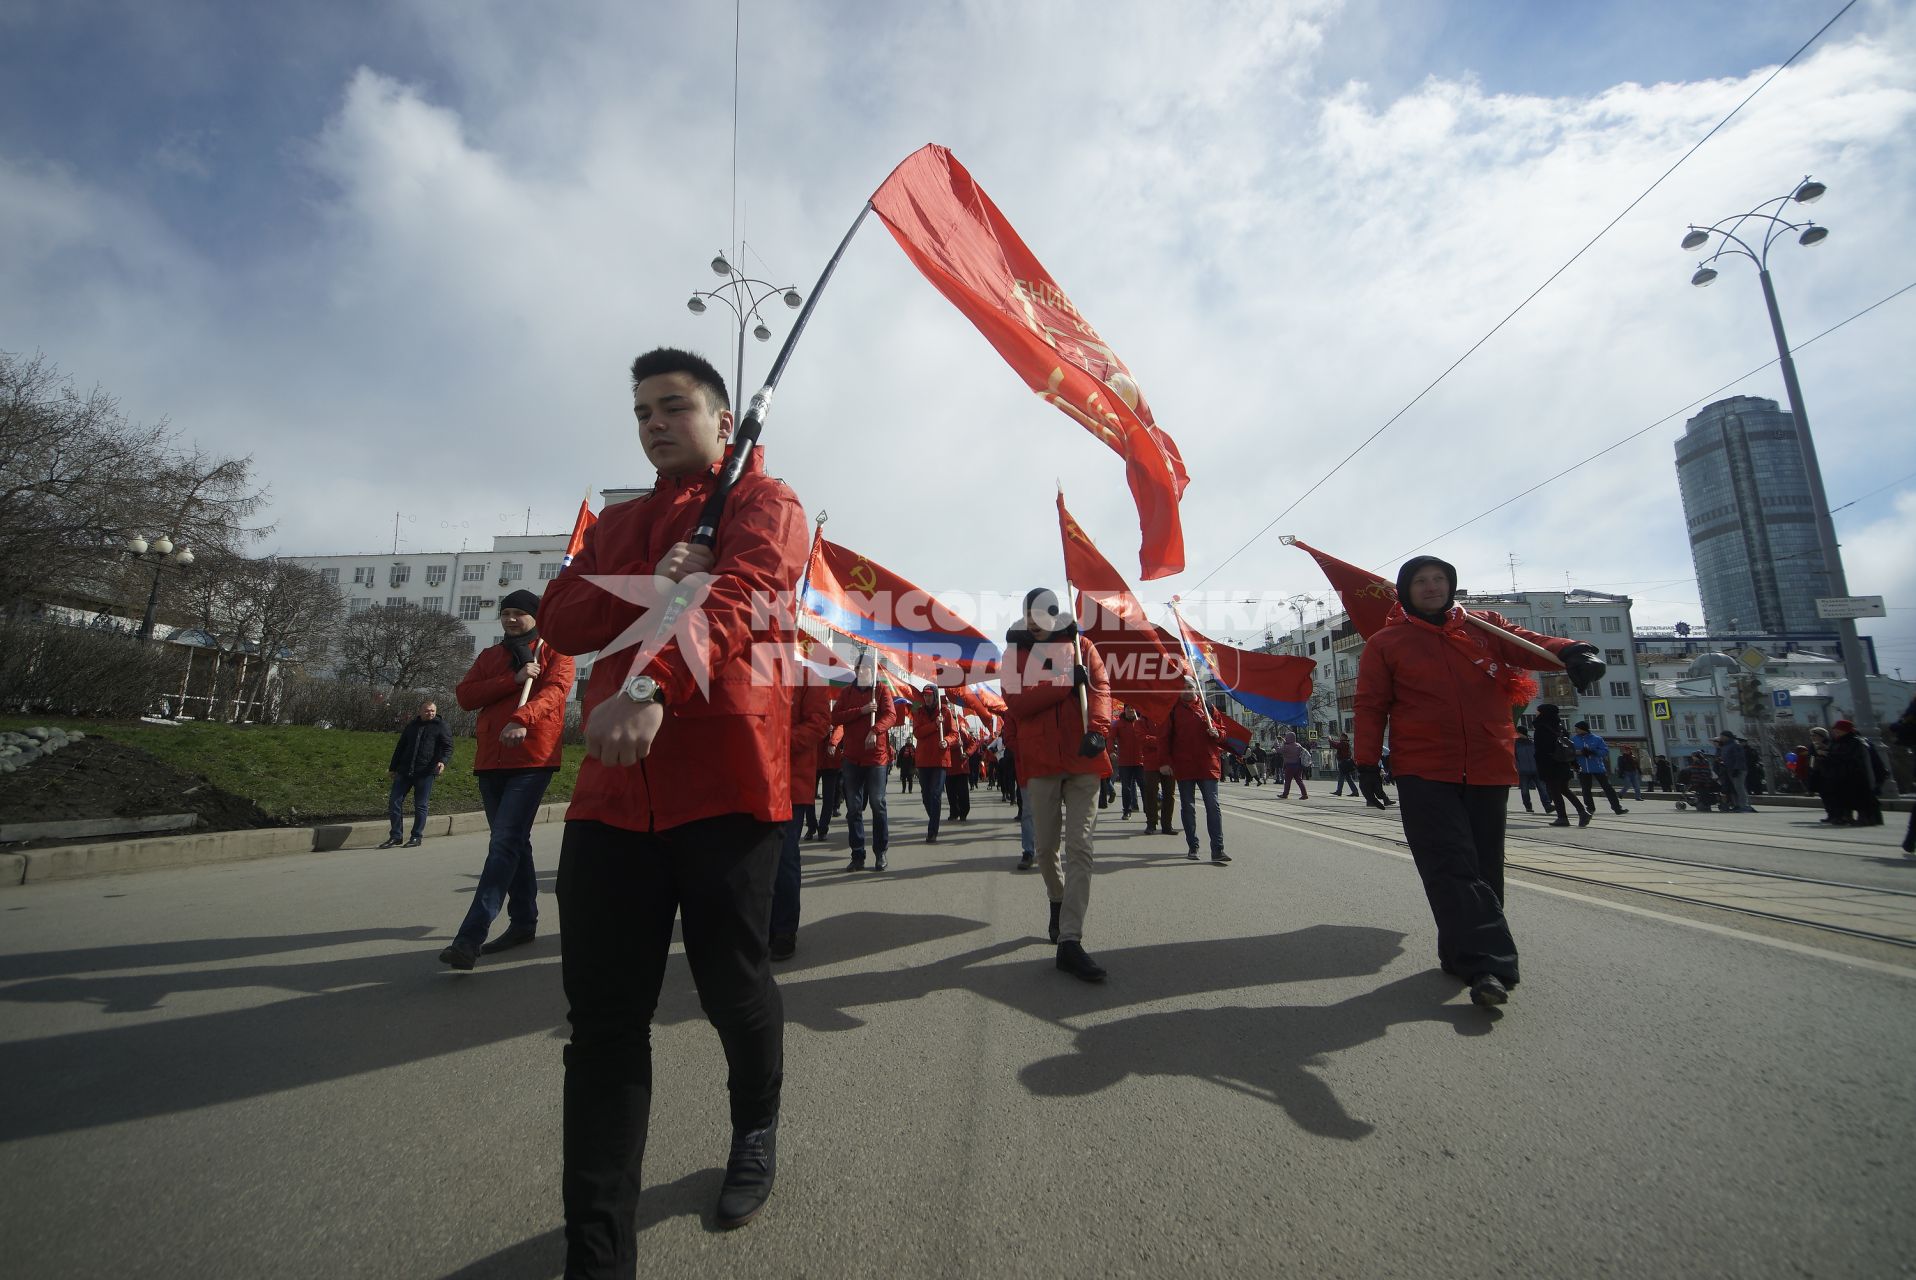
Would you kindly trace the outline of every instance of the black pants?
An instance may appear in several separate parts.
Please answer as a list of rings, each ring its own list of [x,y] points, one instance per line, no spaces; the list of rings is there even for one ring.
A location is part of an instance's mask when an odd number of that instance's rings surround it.
[[[947,773],[945,780],[945,788],[949,809],[949,818],[960,821],[967,819],[970,811],[970,786],[968,778],[961,769],[953,769]]]
[[[1592,795],[1592,786],[1593,782],[1599,787],[1614,811],[1621,812],[1622,806],[1607,773],[1596,773],[1582,772],[1581,777],[1581,788],[1585,807],[1594,812],[1594,801]]]
[[[562,973],[572,1032],[565,1053],[562,1192],[566,1221],[567,1277],[631,1277],[636,1267],[635,1217],[652,1091],[650,1027],[665,973],[675,916],[682,916],[683,941],[702,1007],[719,1034],[728,1061],[731,1122],[739,1130],[762,1128],[778,1114],[782,1083],[783,1010],[769,966],[768,933],[773,884],[784,826],[730,814],[647,835],[588,821],[567,822],[558,870],[557,899],[561,914]]]
[[[1144,807],[1148,830],[1161,830],[1166,834],[1176,834],[1172,817],[1173,807],[1177,792],[1175,781],[1147,767],[1143,773]]]
[[[1443,968],[1467,979],[1489,972],[1511,987],[1519,981],[1517,950],[1503,912],[1505,813],[1509,788],[1438,782],[1410,776],[1397,777],[1402,824],[1437,927],[1438,955]]]
[[[817,834],[820,839],[828,838],[831,818],[838,813],[842,787],[842,775],[840,769],[832,768],[819,770],[821,794],[818,811]]]
[[[1581,815],[1592,810],[1582,802],[1571,788],[1569,770],[1539,771],[1540,793],[1545,811],[1554,811],[1559,819],[1567,820],[1565,801]]]

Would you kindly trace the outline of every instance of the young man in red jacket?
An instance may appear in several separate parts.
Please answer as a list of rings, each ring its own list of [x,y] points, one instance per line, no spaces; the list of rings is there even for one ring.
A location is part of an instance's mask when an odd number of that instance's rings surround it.
[[[1036,851],[1050,902],[1049,938],[1058,945],[1056,967],[1085,981],[1103,981],[1107,972],[1084,951],[1082,940],[1093,869],[1093,838],[1099,782],[1110,771],[1106,740],[1111,724],[1111,697],[1104,664],[1093,643],[1078,634],[1075,622],[1061,611],[1054,593],[1041,588],[1026,594],[1024,626],[1008,631],[1002,682],[1010,715],[1016,722],[1016,762],[1034,827]]]
[[[1125,706],[1114,724],[1117,770],[1121,785],[1121,818],[1128,819],[1141,806],[1144,781],[1143,754],[1148,725],[1135,707]]]
[[[1232,861],[1225,851],[1217,787],[1222,775],[1220,753],[1223,736],[1195,692],[1185,692],[1167,719],[1166,752],[1176,781],[1180,803],[1179,811],[1187,846],[1187,859],[1199,861],[1199,842],[1196,827],[1196,800],[1202,797],[1212,862],[1222,866]]]
[[[533,862],[531,828],[551,778],[561,765],[564,709],[574,676],[573,660],[544,646],[535,627],[540,598],[530,591],[517,590],[502,599],[499,616],[504,639],[480,653],[454,692],[461,708],[478,711],[475,772],[491,834],[487,857],[468,911],[453,941],[438,957],[454,969],[471,970],[480,954],[492,954],[532,942],[537,928],[536,875]],[[503,902],[508,912],[508,928],[497,940],[485,941]]]
[[[630,373],[640,444],[658,476],[649,495],[605,508],[574,561],[546,590],[539,617],[548,646],[566,654],[599,653],[585,697],[587,753],[567,815],[557,889],[563,919],[562,970],[572,1034],[565,1053],[563,1189],[569,1277],[631,1276],[636,1263],[635,1218],[653,1082],[649,1031],[673,939],[674,917],[682,917],[686,959],[728,1062],[732,1137],[715,1219],[722,1230],[742,1226],[760,1211],[772,1188],[783,1069],[783,1011],[769,963],[769,915],[780,848],[792,813],[789,691],[752,661],[754,650],[785,655],[793,643],[785,617],[806,557],[809,530],[797,496],[767,473],[756,451],[731,492],[710,548],[691,541],[732,435],[724,381],[708,362],[687,352],[660,348],[636,359]],[[653,652],[654,615],[591,580],[602,575],[659,591],[659,579],[694,584],[696,623]]]
[[[920,691],[920,699],[911,714],[915,762],[920,778],[921,800],[928,819],[926,843],[937,843],[948,773],[960,757],[962,737],[952,708],[937,685],[931,684]]]
[[[1440,966],[1470,984],[1472,1001],[1482,1006],[1501,1005],[1519,979],[1517,950],[1503,910],[1504,820],[1509,788],[1515,781],[1513,705],[1526,702],[1536,688],[1524,669],[1557,669],[1545,660],[1470,621],[1455,603],[1457,571],[1436,557],[1418,556],[1404,564],[1396,581],[1398,601],[1362,653],[1355,702],[1355,756],[1363,795],[1373,803],[1382,798],[1380,759],[1387,730],[1405,835],[1435,919]],[[1490,624],[1556,654],[1579,688],[1600,681],[1605,669],[1593,646],[1522,630],[1495,613],[1482,613]]]
[[[847,871],[863,870],[866,865],[866,831],[863,811],[868,801],[872,810],[872,846],[874,870],[886,871],[889,840],[887,793],[889,767],[894,757],[888,731],[898,722],[895,695],[889,683],[878,672],[875,652],[864,649],[856,665],[854,685],[842,690],[832,710],[833,722],[844,730],[841,771],[851,855]]]
[[[770,958],[776,962],[794,955],[799,922],[802,862],[800,846],[801,827],[810,810],[817,783],[818,749],[831,730],[831,689],[796,662],[792,666],[794,685],[790,691],[790,758],[792,814],[784,835],[770,916]]]
[[[1144,732],[1140,758],[1143,781],[1143,801],[1147,823],[1145,834],[1163,833],[1169,835],[1178,834],[1172,818],[1175,796],[1175,783],[1167,752],[1168,714],[1163,721],[1141,716]]]

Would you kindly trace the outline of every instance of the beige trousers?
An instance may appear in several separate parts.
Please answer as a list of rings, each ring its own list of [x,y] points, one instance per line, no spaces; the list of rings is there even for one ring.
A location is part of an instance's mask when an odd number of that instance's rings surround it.
[[[1063,773],[1029,779],[1026,800],[1032,807],[1036,856],[1051,902],[1062,903],[1059,941],[1081,940],[1088,906],[1093,865],[1093,838],[1099,780],[1095,775]]]

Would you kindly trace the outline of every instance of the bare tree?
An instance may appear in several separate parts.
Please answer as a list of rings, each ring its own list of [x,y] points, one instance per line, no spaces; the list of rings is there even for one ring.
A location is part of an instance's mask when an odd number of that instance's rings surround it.
[[[244,717],[248,708],[264,705],[267,682],[276,665],[308,662],[324,654],[345,607],[342,594],[314,569],[277,558],[253,559],[216,552],[196,564],[185,604],[196,626],[207,635],[222,657],[209,675],[209,707],[230,706],[235,717]]]
[[[336,669],[343,677],[367,685],[399,690],[450,684],[462,675],[471,654],[470,636],[462,624],[450,614],[428,611],[413,604],[372,607],[346,618],[335,631],[332,649]]]
[[[129,423],[115,399],[97,387],[82,397],[45,357],[22,358],[0,351],[0,604],[64,594],[102,602],[119,602],[143,596],[148,579],[110,553],[132,536],[165,534],[199,554],[237,550],[269,530],[245,523],[262,508],[266,495],[253,481],[250,458],[222,458],[182,444],[164,421],[153,427]]]

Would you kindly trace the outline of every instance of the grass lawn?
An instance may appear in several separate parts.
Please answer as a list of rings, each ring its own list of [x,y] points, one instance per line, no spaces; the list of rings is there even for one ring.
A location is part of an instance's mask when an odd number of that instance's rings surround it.
[[[398,732],[357,732],[297,726],[237,726],[192,722],[171,726],[135,722],[101,722],[47,718],[0,717],[0,731],[42,726],[77,730],[139,749],[184,772],[200,775],[223,790],[252,800],[275,819],[294,825],[327,819],[376,817],[384,815],[389,782],[387,767]],[[435,814],[481,810],[482,806],[471,767],[476,744],[470,739],[456,739],[453,759],[435,786],[430,803]],[[564,763],[545,794],[548,802],[570,798],[584,751],[582,745],[567,748]]]

